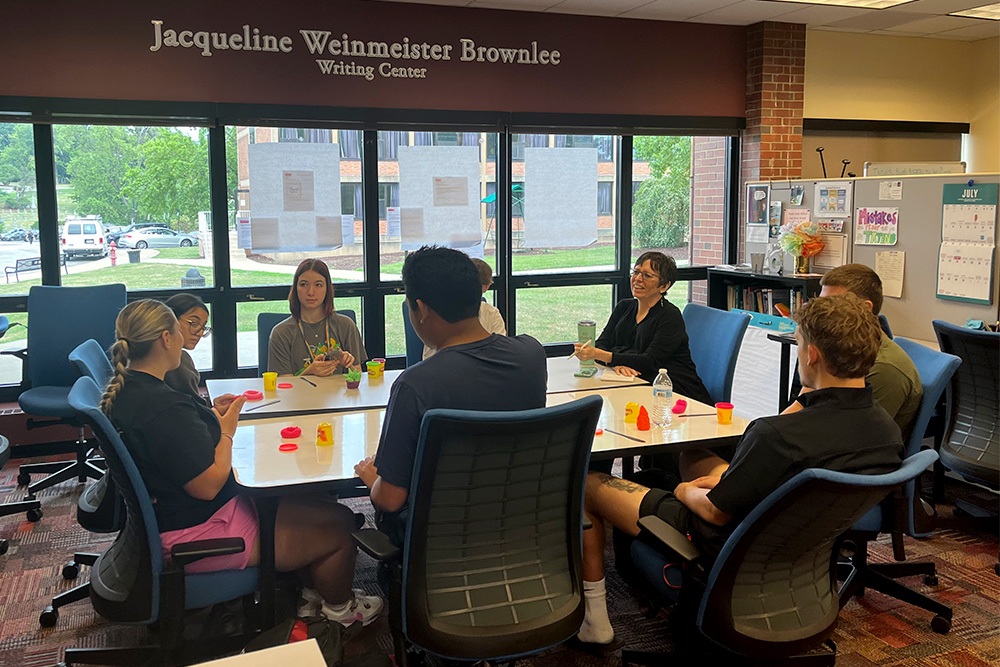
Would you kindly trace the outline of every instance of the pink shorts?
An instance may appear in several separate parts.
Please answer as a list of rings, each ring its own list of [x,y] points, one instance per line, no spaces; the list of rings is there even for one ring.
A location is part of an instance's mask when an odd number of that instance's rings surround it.
[[[230,555],[204,558],[187,567],[185,572],[209,572],[233,569],[244,569],[248,566],[252,549],[259,532],[258,519],[254,504],[251,500],[242,496],[236,496],[219,509],[204,523],[188,528],[161,533],[162,553],[165,561],[169,561],[172,547],[177,544],[199,540],[232,537],[243,537],[247,548],[242,552]]]

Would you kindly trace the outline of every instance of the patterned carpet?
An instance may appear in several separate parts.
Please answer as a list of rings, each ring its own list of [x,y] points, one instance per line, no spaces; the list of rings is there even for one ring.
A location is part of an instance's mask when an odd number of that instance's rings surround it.
[[[938,566],[939,586],[927,587],[918,576],[905,582],[954,608],[953,628],[947,636],[936,635],[929,629],[931,614],[873,592],[851,602],[842,612],[834,638],[838,646],[838,666],[847,667],[906,665],[981,667],[1000,664],[1000,578],[993,572],[998,553],[998,534],[974,534],[939,529],[928,540],[906,540],[907,558],[914,560],[933,560]],[[62,566],[74,550],[100,551],[110,538],[87,533],[75,524],[75,500],[82,487],[68,482],[39,494],[45,514],[40,523],[26,523],[23,513],[0,520],[0,537],[10,538],[10,551],[0,558],[0,667],[46,667],[57,664],[67,646],[134,645],[146,638],[144,629],[111,625],[99,618],[85,600],[63,608],[56,628],[41,629],[37,617],[52,596],[73,586],[61,576]],[[609,567],[609,609],[618,640],[624,645],[649,650],[667,650],[673,643],[671,618],[667,610],[651,621],[642,617],[632,594]],[[620,664],[619,650],[600,656],[561,647],[517,664],[521,667],[579,666],[608,667]],[[391,643],[384,619],[357,633],[348,646],[354,652],[390,652]],[[0,472],[0,500],[19,500],[25,491],[16,487],[16,460]],[[371,591],[377,591],[373,561],[361,555],[355,582]],[[872,547],[872,561],[890,562],[891,550],[885,539]],[[949,480],[947,503],[953,502],[952,494],[969,488]],[[356,511],[371,513],[367,500],[354,500]],[[85,567],[79,582],[86,581],[89,570]],[[944,516],[950,515],[950,507],[941,507]]]

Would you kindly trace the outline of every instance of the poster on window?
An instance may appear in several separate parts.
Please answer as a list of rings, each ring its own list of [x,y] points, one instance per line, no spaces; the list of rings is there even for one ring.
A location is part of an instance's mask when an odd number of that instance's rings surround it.
[[[398,146],[399,181],[399,199],[398,216],[402,250],[415,250],[430,244],[458,249],[473,255],[482,254],[483,224],[479,190],[480,186],[480,155],[478,146]],[[395,223],[391,219],[387,220],[390,237]]]
[[[569,148],[529,148],[524,149],[524,245],[528,248],[567,248],[588,246],[597,240],[598,218],[598,149],[591,147]]]
[[[254,253],[303,252],[320,252],[340,247],[343,242],[341,221],[340,149],[337,144],[307,144],[276,142],[251,144],[248,151],[250,186],[250,245]]]

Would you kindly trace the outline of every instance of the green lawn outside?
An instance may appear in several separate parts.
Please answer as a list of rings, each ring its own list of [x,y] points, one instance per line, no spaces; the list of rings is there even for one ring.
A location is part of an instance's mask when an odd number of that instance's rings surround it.
[[[168,259],[197,259],[201,258],[199,247],[191,246],[193,247],[162,248],[158,250],[157,258]]]

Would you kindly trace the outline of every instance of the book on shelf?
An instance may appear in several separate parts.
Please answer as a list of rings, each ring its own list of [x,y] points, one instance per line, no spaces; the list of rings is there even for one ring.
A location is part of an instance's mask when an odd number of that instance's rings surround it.
[[[736,309],[771,315],[777,314],[783,317],[791,317],[802,303],[802,291],[798,289],[781,289],[736,285],[727,285],[726,302],[728,310]]]

